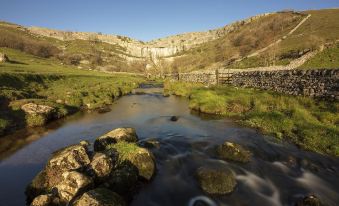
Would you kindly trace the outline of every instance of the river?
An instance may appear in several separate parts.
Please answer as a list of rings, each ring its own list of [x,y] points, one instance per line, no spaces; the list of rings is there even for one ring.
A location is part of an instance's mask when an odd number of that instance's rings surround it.
[[[335,206],[339,201],[339,159],[301,150],[295,146],[286,142],[281,142],[271,137],[262,135],[255,130],[243,127],[231,120],[216,116],[200,115],[189,110],[187,99],[173,96],[163,97],[160,88],[146,88],[137,90],[136,94],[125,96],[116,101],[111,107],[111,111],[103,114],[95,112],[84,112],[50,123],[46,127],[19,131],[9,136],[2,137],[0,144],[8,146],[12,150],[1,151],[0,174],[0,206],[20,206],[25,205],[25,198],[24,191],[26,186],[43,167],[53,151],[71,144],[77,143],[81,140],[88,140],[93,143],[95,138],[117,127],[134,127],[141,141],[151,138],[156,138],[160,143],[160,148],[152,150],[156,158],[157,172],[153,180],[138,192],[130,205],[167,206],[185,206],[195,197],[205,195],[200,189],[194,176],[195,170],[202,165],[208,165],[221,168],[229,168],[235,172],[238,185],[233,193],[223,196],[212,196],[208,197],[219,205],[237,206],[250,205],[272,206],[293,205],[297,199],[308,194],[315,194],[328,204]],[[213,148],[227,140],[238,143],[252,151],[254,155],[249,163],[245,164],[222,161],[214,157]],[[172,115],[179,116],[178,121],[169,121]]]

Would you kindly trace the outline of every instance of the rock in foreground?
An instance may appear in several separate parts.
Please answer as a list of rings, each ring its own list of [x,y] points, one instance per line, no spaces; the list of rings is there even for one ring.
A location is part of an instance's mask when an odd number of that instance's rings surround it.
[[[247,162],[249,162],[252,155],[251,152],[245,149],[240,145],[235,143],[227,142],[227,141],[217,147],[217,156],[222,159],[229,160],[246,163]]]
[[[213,169],[202,167],[197,170],[197,174],[198,181],[202,190],[207,193],[210,194],[215,194],[222,195],[230,193],[233,191],[237,183],[236,182],[234,174],[230,170],[226,169]]]
[[[155,172],[155,165],[152,153],[146,149],[138,146],[135,142],[138,140],[134,129],[130,128],[120,128],[114,130],[104,137],[100,137],[95,141],[101,152],[95,152],[88,148],[90,144],[85,141],[59,150],[52,154],[45,167],[32,181],[26,189],[27,203],[35,206],[68,205],[117,206],[125,206],[127,200],[131,199],[141,184],[140,180],[150,180],[153,176]],[[114,141],[108,140],[109,139],[114,139]]]
[[[115,193],[107,189],[103,188],[98,188],[84,193],[73,205],[76,206],[126,206],[126,204],[122,197]]]

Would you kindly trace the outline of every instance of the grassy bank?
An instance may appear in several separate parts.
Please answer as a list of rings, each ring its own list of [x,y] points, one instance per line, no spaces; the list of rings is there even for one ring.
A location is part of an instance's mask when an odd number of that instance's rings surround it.
[[[0,64],[0,135],[4,135],[7,131],[28,126],[38,126],[46,123],[45,117],[41,116],[33,116],[25,114],[21,109],[21,106],[30,102],[38,104],[50,106],[55,108],[52,115],[51,119],[57,119],[83,109],[94,109],[111,104],[114,100],[122,95],[129,93],[133,88],[137,87],[139,83],[143,81],[143,77],[129,75],[117,74],[109,74],[93,71],[80,70],[75,67],[63,65],[57,60],[41,58],[15,50],[0,48],[3,51],[10,57],[10,62]]]
[[[286,138],[302,148],[320,153],[339,156],[339,102],[331,102],[319,101],[305,97],[298,97],[285,95],[252,89],[248,89],[229,87],[216,87],[206,88],[201,85],[189,83],[177,82],[173,83],[165,82],[165,93],[188,97],[190,101],[190,108],[205,113],[225,115],[225,116],[234,118],[244,125],[256,128],[266,134],[273,135],[278,138]]]

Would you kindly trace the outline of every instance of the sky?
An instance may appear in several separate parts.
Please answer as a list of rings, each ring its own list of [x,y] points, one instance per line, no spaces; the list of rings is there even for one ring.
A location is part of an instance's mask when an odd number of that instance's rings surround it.
[[[144,41],[155,39],[186,32],[199,31],[204,31],[221,27],[233,22],[239,20],[255,15],[267,12],[272,12],[286,9],[303,10],[327,8],[339,8],[339,0],[0,0],[0,20],[16,23],[25,26],[37,26],[72,31],[101,32],[107,34],[113,34],[126,36]]]

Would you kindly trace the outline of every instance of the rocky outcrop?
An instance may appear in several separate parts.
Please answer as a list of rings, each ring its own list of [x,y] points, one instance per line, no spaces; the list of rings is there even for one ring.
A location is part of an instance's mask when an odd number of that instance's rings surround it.
[[[137,190],[140,180],[144,184],[154,176],[155,170],[155,164],[153,156],[151,152],[144,148],[139,147],[136,143],[137,139],[136,133],[133,128],[118,128],[108,133],[108,137],[115,140],[109,143],[101,144],[102,148],[99,153],[88,148],[90,144],[86,141],[82,141],[78,144],[69,146],[53,153],[43,170],[39,172],[26,189],[27,202],[37,206],[57,205],[126,205],[126,201],[131,199]],[[96,141],[103,140],[101,135]]]
[[[182,51],[195,47],[203,43],[217,39],[230,33],[242,26],[250,23],[264,16],[272,15],[269,13],[259,15],[216,29],[203,32],[192,32],[168,37],[150,41],[151,42],[144,42],[132,39],[131,38],[117,35],[111,35],[98,33],[78,32],[69,32],[37,27],[33,27],[27,28],[30,33],[37,35],[50,37],[65,41],[74,40],[78,39],[85,40],[91,40],[95,39],[107,43],[121,46],[123,52],[125,52],[127,56],[133,56],[139,58],[150,58],[155,59],[163,57],[169,57],[177,54]]]
[[[108,145],[116,143],[121,141],[132,142],[136,142],[138,139],[135,129],[131,128],[118,128],[103,135],[95,140],[94,147],[95,151],[98,151],[105,150]]]
[[[249,162],[252,154],[251,153],[251,152],[245,149],[240,145],[235,143],[225,141],[221,146],[220,144],[217,148],[217,156],[222,159],[240,162]]]
[[[197,171],[196,175],[200,186],[203,191],[209,194],[222,195],[230,193],[233,191],[237,183],[236,182],[234,174],[230,170],[226,169],[213,169],[204,167],[200,167]]]

